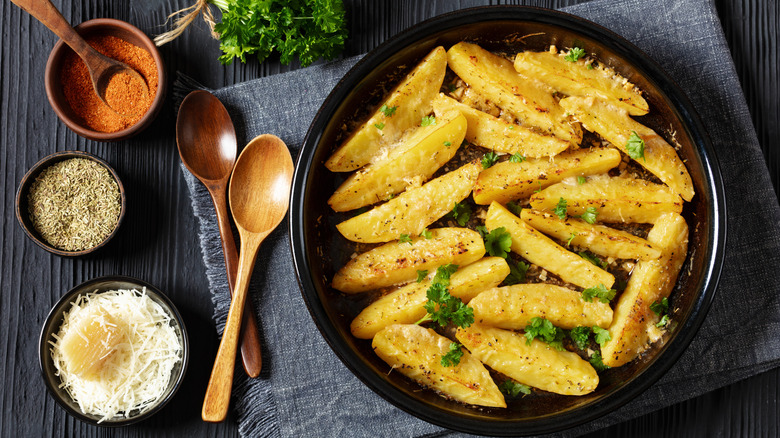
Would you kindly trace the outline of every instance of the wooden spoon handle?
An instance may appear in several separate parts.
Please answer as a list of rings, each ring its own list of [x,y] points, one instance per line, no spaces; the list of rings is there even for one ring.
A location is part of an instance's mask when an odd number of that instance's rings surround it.
[[[222,422],[226,417],[230,401],[239,333],[244,306],[252,271],[260,244],[267,234],[242,236],[237,281],[223,334],[212,371],[206,393],[202,410],[202,420],[209,422]]]
[[[10,0],[15,4],[38,20],[57,35],[77,53],[87,55],[93,53],[99,55],[73,28],[62,15],[58,9],[48,0]]]
[[[226,191],[223,185],[212,190],[209,186],[209,191],[212,197],[217,217],[225,262],[230,293],[234,295],[235,286],[238,267],[238,254],[226,207],[227,203]],[[243,313],[243,317],[241,326],[240,345],[243,367],[247,375],[252,378],[259,376],[262,366],[261,346],[258,325],[252,306],[249,304]]]

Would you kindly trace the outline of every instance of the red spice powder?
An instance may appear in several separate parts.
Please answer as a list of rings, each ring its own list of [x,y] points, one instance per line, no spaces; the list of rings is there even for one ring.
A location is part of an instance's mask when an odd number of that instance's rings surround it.
[[[65,97],[75,114],[83,120],[85,126],[96,131],[107,133],[115,132],[128,128],[140,120],[150,107],[157,92],[159,79],[156,65],[150,52],[114,36],[98,35],[86,39],[91,46],[104,55],[125,63],[143,76],[149,89],[148,95],[144,95],[142,86],[128,75],[120,74],[111,79],[106,91],[106,98],[117,111],[113,110],[101,101],[94,90],[86,65],[76,53],[69,50],[64,58],[60,74],[60,80]]]

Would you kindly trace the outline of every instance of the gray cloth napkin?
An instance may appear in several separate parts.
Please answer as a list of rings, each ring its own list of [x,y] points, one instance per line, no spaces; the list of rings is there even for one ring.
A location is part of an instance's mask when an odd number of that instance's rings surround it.
[[[659,63],[681,85],[698,110],[715,145],[725,182],[728,211],[728,239],[725,264],[717,297],[702,328],[677,364],[657,383],[631,403],[605,417],[561,434],[569,437],[601,428],[695,396],[780,365],[780,272],[780,211],[714,6],[708,0],[602,0],[578,5],[564,10],[599,23],[632,41]],[[262,377],[253,381],[238,373],[232,399],[242,436],[398,436],[447,435],[451,433],[407,414],[381,399],[354,377],[326,345],[307,312],[294,275],[286,228],[282,226],[264,243],[256,266],[251,289],[267,349]],[[296,155],[311,120],[330,90],[357,59],[350,59],[243,83],[216,91],[230,112],[243,142],[261,133],[273,133],[281,137]],[[214,212],[205,189],[185,169],[184,174],[193,198],[193,209],[200,222],[200,239],[219,332],[223,329],[229,304],[225,273]]]

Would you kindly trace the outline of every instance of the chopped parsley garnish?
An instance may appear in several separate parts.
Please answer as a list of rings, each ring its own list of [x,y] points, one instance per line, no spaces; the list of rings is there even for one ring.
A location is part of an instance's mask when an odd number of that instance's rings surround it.
[[[589,361],[596,371],[599,372],[604,371],[610,369],[610,367],[604,364],[600,352],[594,352]]]
[[[570,62],[575,62],[585,55],[585,51],[581,48],[578,47],[574,47],[569,50],[569,52],[564,56],[564,60]]]
[[[655,326],[661,328],[665,326],[670,322],[670,318],[668,314],[665,314]]]
[[[628,154],[631,158],[636,160],[640,158],[645,158],[644,155],[645,141],[636,133],[637,132],[633,130],[625,146],[627,150]]]
[[[534,338],[539,338],[554,348],[560,351],[564,350],[562,342],[565,334],[563,330],[556,327],[548,320],[540,317],[534,317],[531,321],[525,328],[525,336],[527,340],[527,344],[530,346]]]
[[[499,390],[506,395],[512,397],[516,397],[521,394],[528,395],[532,392],[529,386],[516,382],[512,380],[506,380],[499,386]]]
[[[485,226],[481,225],[480,225],[476,227],[476,231],[478,231],[478,232],[483,239],[484,240],[488,236],[489,232]]]
[[[394,114],[397,108],[397,106],[389,107],[385,104],[384,103],[380,109],[380,110],[384,115],[386,117],[392,117]]]
[[[511,201],[506,203],[506,208],[511,212],[517,216],[520,216],[522,208],[520,205],[513,201]]]
[[[603,303],[608,303],[614,298],[616,294],[616,290],[612,289],[608,289],[603,283],[598,286],[589,288],[582,290],[582,299],[588,302],[592,302],[594,297]]]
[[[512,239],[510,234],[505,227],[498,227],[484,236],[485,246],[486,251],[492,256],[506,258],[511,249]]]
[[[596,208],[592,206],[588,207],[587,207],[585,212],[581,215],[578,217],[580,218],[591,225],[595,223],[598,215],[598,212]]]
[[[567,202],[565,199],[561,197],[558,202],[554,210],[554,213],[562,220],[566,219],[567,215]]]
[[[581,185],[585,183],[586,182],[586,178],[583,176],[579,176],[578,175],[577,180],[578,185]]]
[[[597,326],[592,326],[592,330],[595,336],[595,341],[601,346],[610,340],[611,340],[611,336],[608,330],[601,328]]]
[[[591,64],[593,63],[588,63],[587,65],[586,63],[586,68],[590,70],[594,69],[593,65]]]
[[[606,270],[608,266],[606,262],[602,261],[592,253],[585,251],[581,251],[583,252],[579,252],[579,255],[584,259],[590,262],[596,266]]]
[[[510,259],[506,259],[510,269],[510,272],[504,280],[503,283],[505,285],[512,285],[521,283],[525,282],[526,274],[530,266],[522,261],[516,263],[512,263]]]
[[[457,88],[457,87],[454,83],[450,83],[448,86],[448,90],[450,93],[454,92]]]
[[[457,270],[458,266],[453,264],[449,264],[438,268],[436,273],[426,294],[427,298],[427,302],[423,306],[427,313],[417,324],[429,321],[437,322],[442,328],[451,322],[457,326],[462,327],[469,327],[474,321],[473,310],[465,304],[458,298],[451,295],[448,290],[450,276]]]
[[[431,115],[432,116],[426,116],[422,117],[421,124],[422,127],[436,125],[436,120],[435,116]]]
[[[486,153],[482,158],[481,162],[483,169],[487,169],[491,167],[498,161],[499,157],[496,153],[491,151],[491,152]]]
[[[571,244],[573,240],[577,235],[578,234],[573,232],[569,234],[571,235],[570,236],[567,241],[567,246],[571,246]]]
[[[399,242],[402,243],[409,243],[411,246],[412,244],[412,240],[410,235],[408,234],[401,234],[399,237]]]
[[[421,232],[420,237],[424,237],[426,239],[431,239],[433,236],[432,232],[426,228]]]
[[[442,284],[447,288],[450,284],[450,279],[451,275],[455,273],[458,269],[458,265],[452,264],[448,264],[439,267],[435,275],[434,274],[433,282]]]
[[[514,154],[510,157],[509,161],[513,163],[521,163],[525,161],[526,159],[526,157],[522,155],[519,152]]]
[[[589,344],[589,338],[591,331],[590,327],[584,326],[578,326],[570,331],[570,337],[576,345],[578,349],[583,350],[587,348]]]
[[[471,216],[472,212],[471,206],[466,203],[456,202],[454,205],[452,211],[448,214],[457,222],[459,226],[465,226],[469,220]]]
[[[449,141],[444,141],[443,144],[447,147],[449,147],[453,144]]]
[[[428,274],[428,270],[417,270],[417,278],[416,282],[419,283],[420,283],[426,278]]]
[[[385,126],[385,124],[381,122],[377,123],[374,124],[374,125],[377,129],[382,130]]]
[[[533,192],[535,193],[540,193],[542,190],[542,185],[541,181],[538,181],[539,188],[538,189]]]
[[[668,303],[668,298],[664,297],[660,302],[653,302],[650,306],[650,310],[660,316],[668,311],[669,304]]]
[[[451,342],[450,344],[448,353],[447,353],[441,357],[441,365],[445,367],[455,366],[458,365],[464,353],[461,349],[461,344],[455,342]]]

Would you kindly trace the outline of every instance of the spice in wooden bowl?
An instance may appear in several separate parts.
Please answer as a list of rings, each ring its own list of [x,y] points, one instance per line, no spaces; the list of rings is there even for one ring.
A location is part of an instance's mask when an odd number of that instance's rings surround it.
[[[149,90],[148,94],[144,93],[143,87],[135,81],[120,74],[111,79],[106,90],[106,99],[114,109],[102,102],[94,90],[86,64],[75,52],[69,51],[65,56],[60,71],[60,80],[64,96],[75,115],[81,118],[86,126],[95,131],[106,133],[118,132],[131,126],[138,122],[150,108],[157,92],[159,80],[157,66],[151,54],[144,49],[114,36],[97,34],[87,37],[86,40],[91,46],[104,55],[122,62],[134,69],[145,79]]]
[[[95,161],[83,158],[72,158],[53,164],[42,171],[31,185],[27,194],[28,213],[34,229],[52,247],[67,251],[80,251],[95,247],[107,239],[118,225],[122,208],[120,190],[117,182],[106,167]]]

